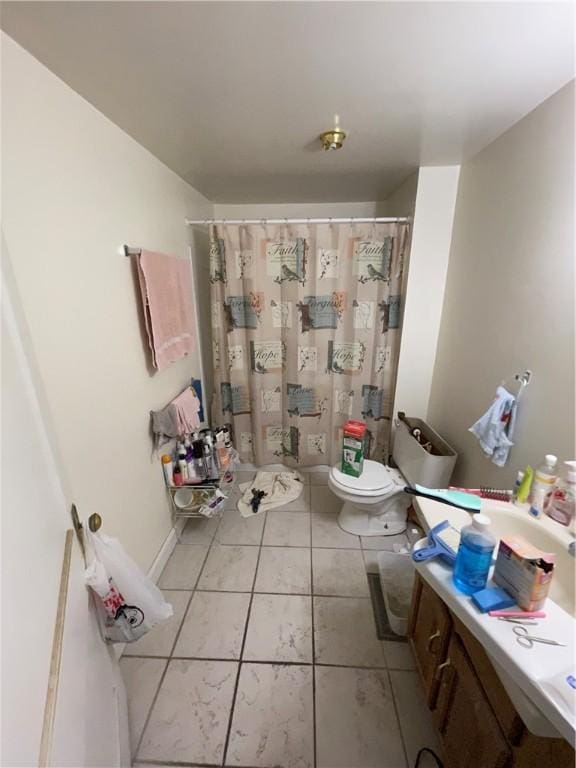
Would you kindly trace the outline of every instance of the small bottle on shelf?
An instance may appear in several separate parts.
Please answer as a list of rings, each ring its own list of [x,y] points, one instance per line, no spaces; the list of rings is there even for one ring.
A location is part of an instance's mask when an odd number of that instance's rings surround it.
[[[181,471],[179,466],[174,467],[173,476],[173,480],[174,486],[175,486],[179,487],[183,485],[183,480]]]
[[[172,456],[168,454],[164,454],[161,459],[165,480],[167,486],[173,486],[173,472],[174,466]]]

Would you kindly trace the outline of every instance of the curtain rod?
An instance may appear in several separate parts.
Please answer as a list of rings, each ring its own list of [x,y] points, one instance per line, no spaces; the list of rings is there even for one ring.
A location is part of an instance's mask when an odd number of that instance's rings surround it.
[[[188,225],[207,225],[228,224],[232,225],[255,224],[298,224],[363,223],[409,223],[410,219],[406,217],[331,217],[329,218],[282,218],[268,219],[264,218],[256,219],[214,219],[194,220],[186,218],[184,222]]]

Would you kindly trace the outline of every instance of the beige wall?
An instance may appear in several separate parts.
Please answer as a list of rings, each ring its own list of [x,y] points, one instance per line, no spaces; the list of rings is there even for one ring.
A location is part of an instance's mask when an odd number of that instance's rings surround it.
[[[64,471],[68,501],[75,500],[84,519],[94,511],[102,514],[105,531],[118,536],[144,569],[149,567],[171,527],[160,464],[151,458],[148,410],[162,407],[184,387],[190,376],[199,376],[199,354],[179,361],[162,373],[152,374],[147,367],[148,355],[142,330],[131,262],[117,252],[124,242],[186,257],[193,237],[184,223],[185,216],[212,216],[212,205],[11,40],[2,35],[2,140],[3,226],[8,252],[29,329],[31,341]],[[29,452],[21,457],[34,475],[34,444],[29,444]]]
[[[429,416],[432,425],[460,452],[455,481],[474,487],[483,484],[511,488],[518,468],[539,462],[547,451],[566,459],[575,457],[574,302],[574,83],[566,86],[462,167],[438,353],[435,367]],[[515,441],[507,468],[499,469],[485,458],[468,428],[486,409],[502,379],[529,367],[534,377],[523,398]]]
[[[403,411],[409,416],[426,420],[431,390],[434,364],[437,349],[449,256],[459,171],[459,166],[443,166],[439,167],[423,167],[419,169],[416,198],[414,204],[409,265],[405,295],[406,299],[404,310],[394,412]]]

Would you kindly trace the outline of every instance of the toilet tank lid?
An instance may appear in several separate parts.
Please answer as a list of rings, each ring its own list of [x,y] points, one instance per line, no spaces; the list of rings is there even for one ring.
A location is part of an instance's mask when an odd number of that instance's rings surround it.
[[[385,465],[372,460],[365,460],[361,477],[354,477],[346,474],[341,471],[337,465],[332,468],[332,477],[339,485],[358,490],[365,491],[383,491],[394,484],[394,481]]]

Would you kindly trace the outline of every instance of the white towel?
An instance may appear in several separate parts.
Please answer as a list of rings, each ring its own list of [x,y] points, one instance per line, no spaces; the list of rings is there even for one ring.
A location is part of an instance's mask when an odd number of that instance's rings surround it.
[[[494,400],[484,415],[469,429],[477,438],[484,453],[491,458],[493,463],[501,467],[506,464],[510,449],[513,445],[512,439],[516,420],[516,398],[503,387],[499,386]]]
[[[255,514],[285,505],[299,497],[303,488],[302,479],[298,473],[289,471],[280,472],[264,471],[259,471],[253,481],[239,485],[243,495],[238,502],[238,509],[244,517],[251,517]],[[254,497],[253,490],[258,493],[259,503],[253,508],[251,503]]]

